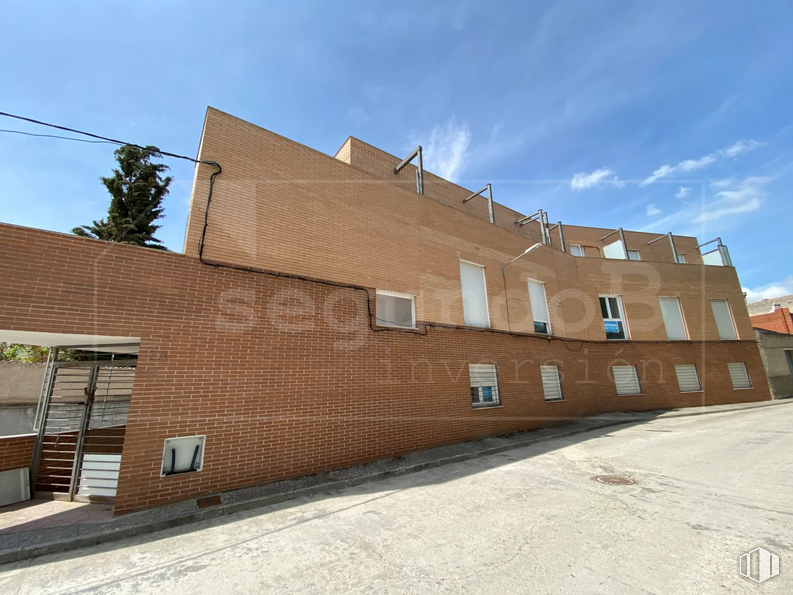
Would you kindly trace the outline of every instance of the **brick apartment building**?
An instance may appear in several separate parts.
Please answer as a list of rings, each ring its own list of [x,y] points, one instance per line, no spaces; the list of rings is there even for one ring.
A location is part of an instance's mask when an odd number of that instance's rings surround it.
[[[757,345],[734,268],[704,265],[696,238],[546,223],[544,213],[530,219],[486,198],[424,171],[423,194],[417,193],[417,159],[394,173],[401,160],[351,137],[333,158],[214,109],[208,109],[201,142],[183,254],[168,253],[0,224],[0,340],[64,346],[93,346],[108,355],[92,366],[55,363],[45,386],[35,453],[31,436],[0,440],[0,471],[33,460],[34,490],[60,492],[72,498],[114,496],[117,514],[209,494],[376,460],[453,442],[518,431],[603,412],[645,410],[766,400],[770,395]]]

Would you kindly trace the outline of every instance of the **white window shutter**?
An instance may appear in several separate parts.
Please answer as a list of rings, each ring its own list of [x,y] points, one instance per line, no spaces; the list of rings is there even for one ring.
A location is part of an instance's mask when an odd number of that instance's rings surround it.
[[[528,281],[529,293],[533,320],[539,322],[543,322],[550,325],[545,288],[545,283],[530,279]]]
[[[460,270],[464,315],[464,321],[467,326],[490,327],[489,320],[484,270],[483,267],[460,261]]]
[[[559,372],[558,366],[552,365],[541,365],[540,368],[545,401],[560,400],[563,398],[561,387]]]
[[[669,340],[687,340],[688,337],[682,314],[682,311],[677,297],[660,297],[659,301],[662,315],[667,334]]]
[[[743,389],[752,388],[752,386],[746,365],[745,363],[728,363],[728,369],[732,384],[734,389]]]
[[[681,392],[696,392],[701,390],[701,386],[696,367],[694,364],[675,364],[675,370],[679,386]]]
[[[623,365],[619,366],[613,366],[612,368],[617,394],[621,396],[637,395],[641,394],[641,390],[636,367],[632,365]]]
[[[734,340],[738,339],[733,318],[727,300],[711,300],[711,304],[720,338],[723,340]]]

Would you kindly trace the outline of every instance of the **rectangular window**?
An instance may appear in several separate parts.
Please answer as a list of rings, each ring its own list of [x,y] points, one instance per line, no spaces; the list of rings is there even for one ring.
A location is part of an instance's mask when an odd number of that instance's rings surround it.
[[[722,340],[736,340],[738,337],[734,321],[729,304],[727,300],[711,300],[711,304],[720,338]]]
[[[485,278],[485,271],[483,266],[460,261],[460,271],[465,325],[469,326],[484,327],[490,327]]]
[[[675,364],[675,370],[679,387],[681,392],[697,392],[702,390],[700,382],[695,364]]]
[[[415,328],[415,307],[413,295],[380,290],[376,290],[376,321],[378,325],[385,326],[405,328]]]
[[[628,257],[622,240],[618,240],[614,242],[603,247],[602,251],[605,258],[610,259],[627,259]]]
[[[601,311],[603,317],[606,336],[607,340],[623,340],[628,338],[627,334],[625,320],[622,311],[622,305],[620,296],[599,296]]]
[[[678,297],[659,297],[660,308],[667,334],[669,340],[687,340],[688,336],[682,313]]]
[[[551,401],[562,400],[563,396],[561,386],[559,370],[558,366],[552,365],[541,365],[540,367],[542,384],[543,385],[544,397],[546,401]]]
[[[641,255],[639,250],[627,250],[628,259],[631,260],[641,260]]]
[[[569,246],[570,250],[570,254],[576,257],[585,257],[585,253],[584,249],[581,245],[577,245],[573,244]]]
[[[530,301],[534,325],[534,333],[551,334],[551,330],[547,304],[547,300],[544,283],[529,278],[528,282]]]
[[[745,363],[728,363],[728,369],[732,384],[734,389],[747,389],[752,388],[751,382],[746,365]]]
[[[641,395],[641,390],[637,370],[635,366],[631,365],[615,365],[612,369],[617,395],[624,396]]]
[[[685,255],[681,253],[678,253],[677,256],[677,262],[682,264],[686,264],[687,263]]]
[[[498,384],[497,366],[492,364],[469,364],[469,373],[470,387],[473,407],[478,407],[495,406],[500,404]]]

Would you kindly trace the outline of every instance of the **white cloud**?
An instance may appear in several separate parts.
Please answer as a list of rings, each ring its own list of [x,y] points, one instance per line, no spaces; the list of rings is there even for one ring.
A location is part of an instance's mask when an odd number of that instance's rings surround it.
[[[771,179],[766,177],[748,177],[731,189],[718,191],[714,197],[714,201],[708,205],[693,221],[697,223],[705,221],[715,221],[725,216],[755,211],[760,208],[766,194],[763,187]]]
[[[442,125],[435,126],[431,132],[428,140],[419,143],[423,145],[423,155],[426,169],[452,182],[457,182],[468,157],[468,149],[472,140],[468,123],[458,124],[453,118]]]
[[[710,183],[710,186],[713,188],[720,189],[727,188],[734,185],[736,182],[736,178],[729,178],[727,179],[715,180]]]
[[[717,150],[698,159],[690,159],[682,161],[673,166],[668,164],[663,165],[651,173],[640,185],[645,186],[653,183],[660,179],[670,177],[678,173],[684,173],[694,171],[715,163],[720,157],[734,158],[741,154],[752,150],[762,144],[757,141],[752,140],[748,141],[738,141],[729,147]]]
[[[624,188],[626,184],[624,181],[620,180],[618,176],[614,176],[612,182],[614,186],[620,189]]]
[[[589,174],[582,172],[576,173],[573,177],[570,183],[571,190],[578,191],[599,185],[601,183],[609,176],[613,173],[609,168],[604,167],[596,170]]]
[[[687,197],[691,192],[692,188],[690,187],[686,187],[680,186],[675,194],[675,198],[681,199]]]
[[[651,203],[652,204],[648,204],[646,208],[646,212],[647,216],[652,217],[659,215],[662,211],[656,205]]]
[[[755,288],[741,287],[746,294],[748,302],[753,302],[785,296],[793,294],[793,277],[789,277],[788,279]]]
[[[730,158],[734,158],[741,154],[752,150],[764,144],[754,140],[744,141],[740,140],[731,146],[717,151],[718,154]]]

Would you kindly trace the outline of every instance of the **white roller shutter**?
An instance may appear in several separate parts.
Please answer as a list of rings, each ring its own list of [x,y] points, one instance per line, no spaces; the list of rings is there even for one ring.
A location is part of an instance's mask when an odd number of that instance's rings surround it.
[[[617,394],[621,396],[637,395],[641,394],[641,390],[636,367],[632,365],[624,365],[620,366],[613,366],[612,368]]]
[[[745,389],[752,388],[752,386],[745,363],[727,363],[729,372],[732,383],[734,389]]]
[[[500,403],[498,385],[497,366],[492,364],[469,364],[469,378],[472,396],[472,401],[474,405],[496,405]]]
[[[681,392],[697,392],[701,390],[701,386],[696,367],[694,364],[675,364],[675,370],[679,386]]]
[[[545,284],[529,278],[528,283],[531,307],[533,319],[535,323],[534,327],[535,332],[539,332],[551,334],[550,325],[545,288]],[[536,323],[544,323],[544,329],[542,324],[538,325]]]
[[[485,280],[484,267],[460,261],[460,270],[464,315],[464,321],[467,326],[490,327],[489,320]]]
[[[682,314],[682,311],[677,297],[659,297],[659,301],[662,315],[667,334],[669,340],[687,340],[688,337]]]
[[[734,322],[729,305],[727,300],[711,300],[711,304],[720,338],[723,340],[737,340],[737,335]]]
[[[563,398],[558,367],[554,365],[541,365],[540,368],[545,401],[561,400]]]

